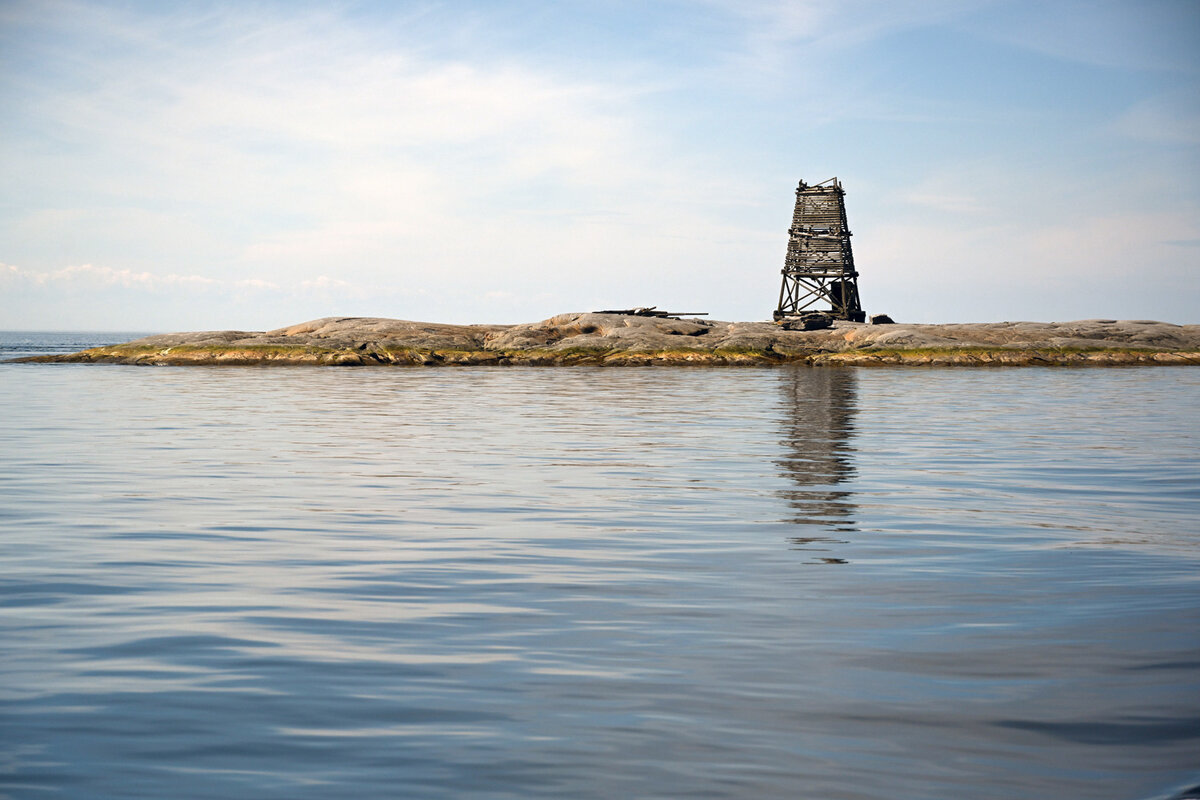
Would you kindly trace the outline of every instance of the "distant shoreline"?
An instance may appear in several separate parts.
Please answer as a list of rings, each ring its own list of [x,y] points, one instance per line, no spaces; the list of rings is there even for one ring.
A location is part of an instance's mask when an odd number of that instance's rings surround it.
[[[848,365],[977,366],[1067,365],[1200,365],[1200,325],[1181,325],[1147,320],[1125,321],[1103,319],[1056,323],[1027,322],[871,325],[838,321],[828,329],[791,332],[769,322],[726,322],[692,319],[667,319],[603,313],[570,313],[534,323],[514,325],[455,325],[366,317],[329,317],[266,332],[220,331],[163,334],[68,354],[33,356],[15,360],[27,363],[105,363],[152,365],[467,366],[471,365],[742,366],[800,363],[818,366]]]

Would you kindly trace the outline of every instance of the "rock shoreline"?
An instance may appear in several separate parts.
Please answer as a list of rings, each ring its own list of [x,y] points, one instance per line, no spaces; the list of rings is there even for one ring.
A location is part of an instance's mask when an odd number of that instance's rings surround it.
[[[455,325],[360,317],[328,317],[266,332],[231,331],[161,334],[126,343],[67,354],[17,359],[24,362],[109,363],[148,365],[313,365],[317,366],[594,365],[619,366],[658,365],[763,365],[795,362],[820,365],[1049,365],[1200,364],[1200,325],[1181,325],[1152,321],[1087,320],[1057,323],[1029,322],[871,325],[837,321],[831,329],[789,332],[769,322],[727,322],[691,319],[666,319],[602,313],[572,313],[520,325]]]

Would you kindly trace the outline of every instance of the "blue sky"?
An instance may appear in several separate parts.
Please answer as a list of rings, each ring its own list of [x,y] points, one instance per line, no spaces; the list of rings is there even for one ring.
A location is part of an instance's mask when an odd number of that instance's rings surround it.
[[[266,329],[320,316],[357,315],[453,322],[521,322],[569,311],[644,305],[710,313],[717,319],[767,319],[775,306],[796,182],[838,176],[845,186],[864,308],[906,321],[1064,320],[1097,317],[1200,321],[1200,2],[926,2],[723,0],[680,2],[101,3],[8,1],[0,14],[0,329]]]

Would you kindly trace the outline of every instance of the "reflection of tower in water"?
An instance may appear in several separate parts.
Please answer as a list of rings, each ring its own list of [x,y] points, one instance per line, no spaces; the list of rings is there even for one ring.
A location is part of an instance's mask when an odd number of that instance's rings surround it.
[[[788,521],[809,527],[807,531],[791,540],[804,549],[823,549],[820,544],[841,541],[836,535],[855,531],[853,493],[839,487],[854,476],[851,441],[856,399],[856,375],[853,369],[794,367],[783,372],[784,409],[784,443],[787,453],[777,463],[783,474],[796,486],[783,492],[793,512]],[[837,562],[841,559],[827,558],[822,561]]]

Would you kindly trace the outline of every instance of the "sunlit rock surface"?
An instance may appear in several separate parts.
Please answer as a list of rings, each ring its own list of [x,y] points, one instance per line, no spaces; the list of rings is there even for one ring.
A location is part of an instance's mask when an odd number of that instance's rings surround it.
[[[837,321],[831,329],[790,332],[770,322],[728,322],[692,319],[670,319],[599,313],[569,313],[533,323],[513,325],[457,325],[359,317],[328,317],[266,332],[228,331],[165,334],[68,355],[35,357],[24,361],[153,364],[308,364],[318,365],[593,364],[618,365],[659,364],[764,364],[801,361],[812,364],[1200,364],[1200,325],[1181,325],[1152,321],[1087,320],[1057,323],[1028,322],[872,325]]]

